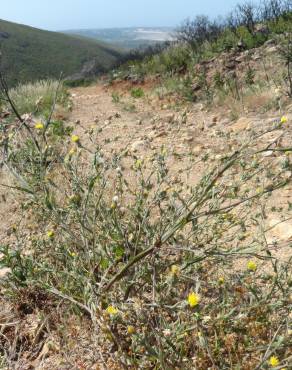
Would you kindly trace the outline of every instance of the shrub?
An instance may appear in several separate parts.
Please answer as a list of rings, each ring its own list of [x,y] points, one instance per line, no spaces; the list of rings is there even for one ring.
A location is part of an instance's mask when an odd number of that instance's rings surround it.
[[[245,81],[247,85],[253,85],[255,81],[254,82],[255,76],[255,70],[253,68],[249,67],[247,70],[246,74],[245,75]]]
[[[121,97],[119,93],[117,92],[113,92],[112,95],[112,101],[115,103],[119,103],[121,101]]]
[[[47,115],[50,111],[54,101],[59,82],[55,80],[44,80],[34,83],[29,83],[24,85],[20,85],[17,87],[10,90],[10,95],[15,104],[18,108],[20,114],[31,113],[38,115]],[[64,87],[61,84],[58,95],[57,103],[64,104],[68,96]]]
[[[131,90],[131,96],[135,98],[140,98],[144,97],[144,93],[143,89],[139,88],[134,88],[132,89]]]
[[[216,71],[216,72],[213,79],[214,79],[214,84],[217,89],[222,89],[224,86],[224,78],[220,72],[218,71]]]
[[[87,148],[76,134],[69,138],[69,133],[50,126],[44,133],[40,127],[31,134],[11,127],[8,134],[9,144],[4,151],[3,161],[16,181],[11,186],[23,192],[23,210],[33,217],[35,226],[28,239],[22,229],[14,228],[17,244],[7,243],[1,247],[1,265],[10,268],[11,273],[1,284],[5,286],[6,292],[17,298],[21,291],[53,296],[55,300],[68,303],[58,308],[88,316],[98,334],[95,345],[113,349],[116,353],[115,361],[125,368],[166,368],[205,369],[209,367],[233,368],[256,368],[261,363],[267,363],[271,354],[277,353],[284,367],[289,354],[288,309],[289,283],[289,265],[276,260],[271,255],[270,246],[266,242],[262,221],[265,216],[265,206],[271,193],[286,186],[291,179],[286,175],[291,166],[289,160],[283,167],[278,160],[261,156],[266,151],[283,149],[258,146],[259,138],[281,128],[286,120],[249,137],[236,149],[218,159],[198,156],[196,162],[210,167],[196,185],[189,188],[173,180],[172,168],[167,165],[167,153],[163,148],[152,157],[149,168],[142,159],[128,154],[127,148],[106,157],[101,147]],[[245,269],[233,270],[233,263],[245,257]],[[130,162],[132,167],[126,174],[122,168]],[[68,135],[67,142],[62,134]]]

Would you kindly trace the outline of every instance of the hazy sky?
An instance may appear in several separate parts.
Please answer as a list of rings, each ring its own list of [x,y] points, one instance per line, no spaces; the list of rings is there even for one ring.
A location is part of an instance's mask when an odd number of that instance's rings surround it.
[[[1,0],[0,11],[0,18],[11,21],[51,30],[60,30],[78,28],[95,28],[149,26],[176,26],[186,17],[198,14],[207,14],[211,16],[224,15],[241,0]]]

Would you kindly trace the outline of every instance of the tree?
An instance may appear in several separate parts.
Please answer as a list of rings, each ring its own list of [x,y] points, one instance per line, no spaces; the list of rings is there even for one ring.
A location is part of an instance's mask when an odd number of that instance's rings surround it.
[[[262,2],[260,9],[260,16],[263,21],[276,19],[277,18],[283,13],[284,8],[284,4],[283,0],[267,0]]]
[[[202,44],[206,41],[211,41],[217,38],[220,34],[222,30],[222,25],[217,21],[211,21],[208,17],[203,15],[199,15],[192,20],[189,18],[184,21],[180,27],[176,30],[176,34],[178,41],[184,42],[191,46],[194,50],[198,51]]]
[[[236,13],[238,20],[238,24],[241,25],[245,26],[249,31],[252,35],[254,33],[256,24],[258,22],[259,18],[258,9],[251,3],[247,2],[243,4],[238,4],[236,8]]]
[[[292,32],[290,32],[292,31],[288,32],[286,37],[281,46],[280,51],[281,54],[284,60],[287,67],[287,75],[286,79],[287,89],[287,93],[290,98],[292,98]]]

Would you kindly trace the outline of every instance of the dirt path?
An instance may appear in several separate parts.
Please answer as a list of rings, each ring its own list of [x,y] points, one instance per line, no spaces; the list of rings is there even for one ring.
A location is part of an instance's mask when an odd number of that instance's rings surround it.
[[[250,135],[250,131],[259,129],[279,119],[280,113],[268,114],[251,114],[241,117],[236,121],[226,118],[229,114],[224,109],[214,112],[203,111],[201,104],[195,104],[181,107],[161,101],[148,90],[144,98],[136,99],[132,98],[127,90],[107,87],[98,84],[90,87],[72,89],[74,108],[70,117],[70,121],[75,123],[75,132],[92,148],[99,144],[107,154],[117,153],[127,146],[132,154],[147,161],[164,146],[169,156],[168,164],[178,181],[185,184],[194,185],[206,169],[202,163],[197,164],[198,157],[207,154],[215,159],[239,146],[244,141],[246,136]],[[292,234],[292,220],[283,221],[288,215],[271,212],[268,212],[266,222],[267,228],[271,228],[267,234],[267,243],[279,242],[276,252],[278,256],[286,257],[291,256]],[[269,201],[268,211],[276,207],[286,207],[288,202],[292,202],[292,186],[275,193]],[[282,145],[292,145],[292,124],[285,128]],[[264,146],[275,139],[279,132],[264,137],[258,144]],[[99,130],[97,142],[90,142],[90,129]],[[292,106],[290,106],[286,113],[291,123],[292,121]],[[114,101],[113,96],[119,96],[118,101]],[[283,155],[279,157],[279,161],[283,159]]]
[[[74,126],[74,133],[80,136],[82,142],[86,147],[95,148],[98,144],[107,155],[119,152],[127,147],[129,151],[138,158],[142,159],[151,166],[151,156],[165,148],[168,154],[168,163],[178,183],[194,185],[206,169],[206,164],[198,163],[198,158],[204,155],[208,155],[215,160],[238,146],[253,129],[261,127],[272,121],[279,119],[279,113],[264,115],[253,114],[240,117],[236,122],[228,118],[228,112],[223,108],[215,112],[202,110],[202,104],[195,104],[182,106],[166,101],[162,101],[150,91],[145,90],[145,96],[139,99],[132,98],[128,89],[121,87],[116,88],[106,87],[101,84],[97,84],[93,86],[72,89],[73,109],[69,118],[69,123]],[[0,191],[0,238],[2,244],[9,242],[13,227],[19,223],[22,218],[20,210],[17,204],[18,193],[1,186]],[[272,229],[268,232],[268,242],[278,240],[286,246],[292,246],[292,219],[284,222],[285,214],[280,215],[270,212],[265,223]],[[289,187],[273,195],[268,207],[285,207],[288,201],[292,203],[292,189]],[[285,129],[284,144],[291,145],[292,141],[292,104],[287,111],[289,125]],[[274,134],[263,139],[262,146],[275,138]],[[291,248],[285,247],[284,256],[291,255]],[[8,179],[2,170],[1,183],[5,183]],[[98,135],[91,136],[92,130],[98,130]]]

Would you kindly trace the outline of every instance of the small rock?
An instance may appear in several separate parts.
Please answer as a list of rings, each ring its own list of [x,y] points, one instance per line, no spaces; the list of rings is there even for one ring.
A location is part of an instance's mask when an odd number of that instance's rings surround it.
[[[11,269],[9,268],[4,268],[0,269],[0,279],[4,278],[7,274],[11,272]]]
[[[192,149],[192,153],[195,155],[200,155],[202,152],[204,148],[202,145],[197,145],[199,146],[196,146]]]
[[[267,40],[264,44],[264,46],[271,46],[276,44],[276,41],[274,39],[271,39]]]
[[[166,117],[165,116],[167,122],[169,123],[173,123],[175,119],[175,114],[173,113],[168,114]]]
[[[216,122],[212,121],[208,123],[207,122],[207,127],[210,128],[214,127],[215,125],[216,127]]]
[[[274,152],[271,150],[269,151],[263,152],[262,155],[264,157],[270,157],[274,156]]]
[[[257,53],[252,56],[252,60],[257,61],[262,59],[261,55],[260,55]]]
[[[243,117],[238,120],[237,121],[237,122],[232,125],[232,129],[230,129],[234,132],[238,132],[242,131],[247,130],[247,131],[251,129],[253,123],[251,119],[244,117]]]
[[[276,241],[290,240],[291,237],[292,239],[292,221],[290,220],[284,221],[279,218],[271,218],[269,221],[270,230],[267,233],[267,241],[271,243],[271,242]]]
[[[139,141],[135,141],[131,146],[131,150],[134,152],[135,152],[148,149],[149,147],[149,143],[145,140],[137,140]]]
[[[192,92],[199,92],[197,91],[201,90],[201,85],[199,83],[195,83],[191,86]]]
[[[266,53],[270,54],[275,53],[279,50],[278,49],[276,46],[272,46],[266,49]]]
[[[183,142],[185,143],[189,143],[193,142],[194,138],[191,136],[187,136],[183,138]]]
[[[236,62],[234,61],[229,61],[229,62],[225,64],[225,68],[229,70],[233,70],[236,69]]]
[[[158,132],[155,137],[158,138],[158,137],[167,136],[167,132],[164,130],[162,130]]]

